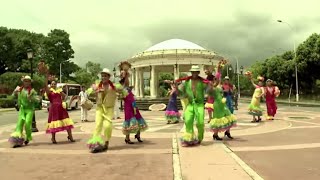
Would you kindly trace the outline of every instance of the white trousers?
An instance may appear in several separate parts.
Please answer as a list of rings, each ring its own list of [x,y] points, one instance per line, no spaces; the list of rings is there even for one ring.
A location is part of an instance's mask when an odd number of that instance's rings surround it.
[[[81,108],[81,120],[87,120],[88,110],[82,107]]]
[[[120,111],[119,106],[119,102],[117,99],[115,104],[114,111],[114,117],[112,118],[117,119],[119,116],[120,118]]]

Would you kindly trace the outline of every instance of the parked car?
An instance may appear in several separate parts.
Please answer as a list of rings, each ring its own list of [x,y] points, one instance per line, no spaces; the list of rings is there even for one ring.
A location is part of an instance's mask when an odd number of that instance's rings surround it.
[[[42,107],[47,109],[47,111],[49,111],[50,103],[50,101],[46,99],[45,99],[43,100],[42,101]]]
[[[35,105],[35,109],[40,110],[42,109],[42,97],[41,96],[37,96],[37,99],[38,97],[39,101],[37,101]],[[18,112],[19,110],[19,106],[16,98],[15,101],[15,108]]]

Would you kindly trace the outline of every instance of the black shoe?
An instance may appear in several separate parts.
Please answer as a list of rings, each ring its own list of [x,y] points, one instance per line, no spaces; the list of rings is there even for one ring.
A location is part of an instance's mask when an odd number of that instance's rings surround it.
[[[51,140],[53,144],[57,144],[56,140],[55,139],[51,139]]]
[[[130,141],[132,140],[128,139],[125,139],[125,143],[128,144],[133,144],[135,143]]]
[[[140,137],[140,136],[135,135],[135,139],[139,140],[137,141],[139,142],[143,142]]]
[[[27,141],[24,142],[25,145],[28,145],[29,143],[28,139]]]
[[[69,136],[67,137],[68,141],[73,142],[75,142],[75,140],[71,137]]]
[[[91,153],[96,153],[103,152],[105,147],[104,147],[100,145],[96,147],[92,149],[91,148]]]
[[[227,132],[227,131],[223,134],[226,136],[230,139],[235,139],[231,136],[230,132]]]
[[[213,140],[215,140],[222,141],[222,137],[221,139],[218,135],[213,135]]]
[[[106,141],[104,147],[103,146],[103,151],[107,151],[108,149],[109,143],[110,142]]]
[[[12,146],[14,147],[13,148],[23,147],[21,145],[17,144]]]

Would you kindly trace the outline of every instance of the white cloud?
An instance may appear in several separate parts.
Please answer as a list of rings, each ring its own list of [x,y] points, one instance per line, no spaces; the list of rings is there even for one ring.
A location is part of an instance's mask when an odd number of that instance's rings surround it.
[[[36,32],[47,34],[51,29],[58,28],[66,30],[69,34],[75,53],[75,61],[82,65],[88,60],[99,62],[106,66],[110,66],[115,62],[130,57],[135,54],[146,49],[154,44],[168,39],[179,38],[195,42],[201,46],[223,53],[238,57],[245,60],[244,64],[270,56],[280,48],[284,50],[291,50],[293,37],[297,42],[301,42],[314,32],[319,32],[320,27],[319,23],[320,17],[318,10],[320,2],[316,0],[293,1],[285,0],[280,1],[274,0],[201,0],[197,1],[191,0],[164,0],[160,1],[142,0],[110,0],[106,1],[100,0],[91,1],[61,0],[30,0],[26,1],[10,0],[1,3],[0,12],[0,21],[2,26],[13,28],[25,29]],[[297,30],[294,35],[285,24],[276,23],[276,19],[281,19],[290,23]]]

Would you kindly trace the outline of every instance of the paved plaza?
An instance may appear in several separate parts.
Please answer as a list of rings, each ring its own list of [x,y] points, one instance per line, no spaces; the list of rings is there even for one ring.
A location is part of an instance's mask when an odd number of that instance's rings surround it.
[[[27,147],[12,149],[6,141],[14,127],[13,123],[0,126],[0,172],[2,180],[22,179],[26,180],[43,179],[51,180],[60,179],[116,179],[142,179],[157,179],[161,180],[178,179],[194,180],[215,179],[237,180],[256,179],[284,180],[301,179],[320,179],[320,132],[320,114],[317,107],[292,107],[281,105],[276,120],[259,123],[250,123],[251,118],[246,112],[247,104],[240,104],[240,109],[236,113],[238,120],[238,127],[234,128],[231,132],[235,139],[229,140],[225,138],[222,142],[213,141],[211,132],[206,132],[203,144],[197,147],[184,148],[179,145],[179,137],[183,128],[183,123],[167,125],[164,119],[164,112],[143,111],[142,114],[147,121],[150,128],[142,134],[143,143],[138,143],[132,136],[131,140],[136,144],[130,145],[124,144],[124,137],[121,132],[122,119],[114,120],[113,136],[108,152],[97,154],[90,154],[86,146],[86,142],[90,137],[95,126],[94,122],[80,123],[80,111],[70,111],[70,115],[75,121],[74,137],[75,143],[68,143],[66,132],[57,134],[58,144],[51,144],[50,135],[43,134],[46,120],[45,111],[37,111],[37,121],[40,132],[34,134],[34,140]],[[89,120],[93,120],[95,111],[89,111]],[[3,111],[0,115],[1,120],[6,116]],[[6,113],[18,113],[11,111]]]

